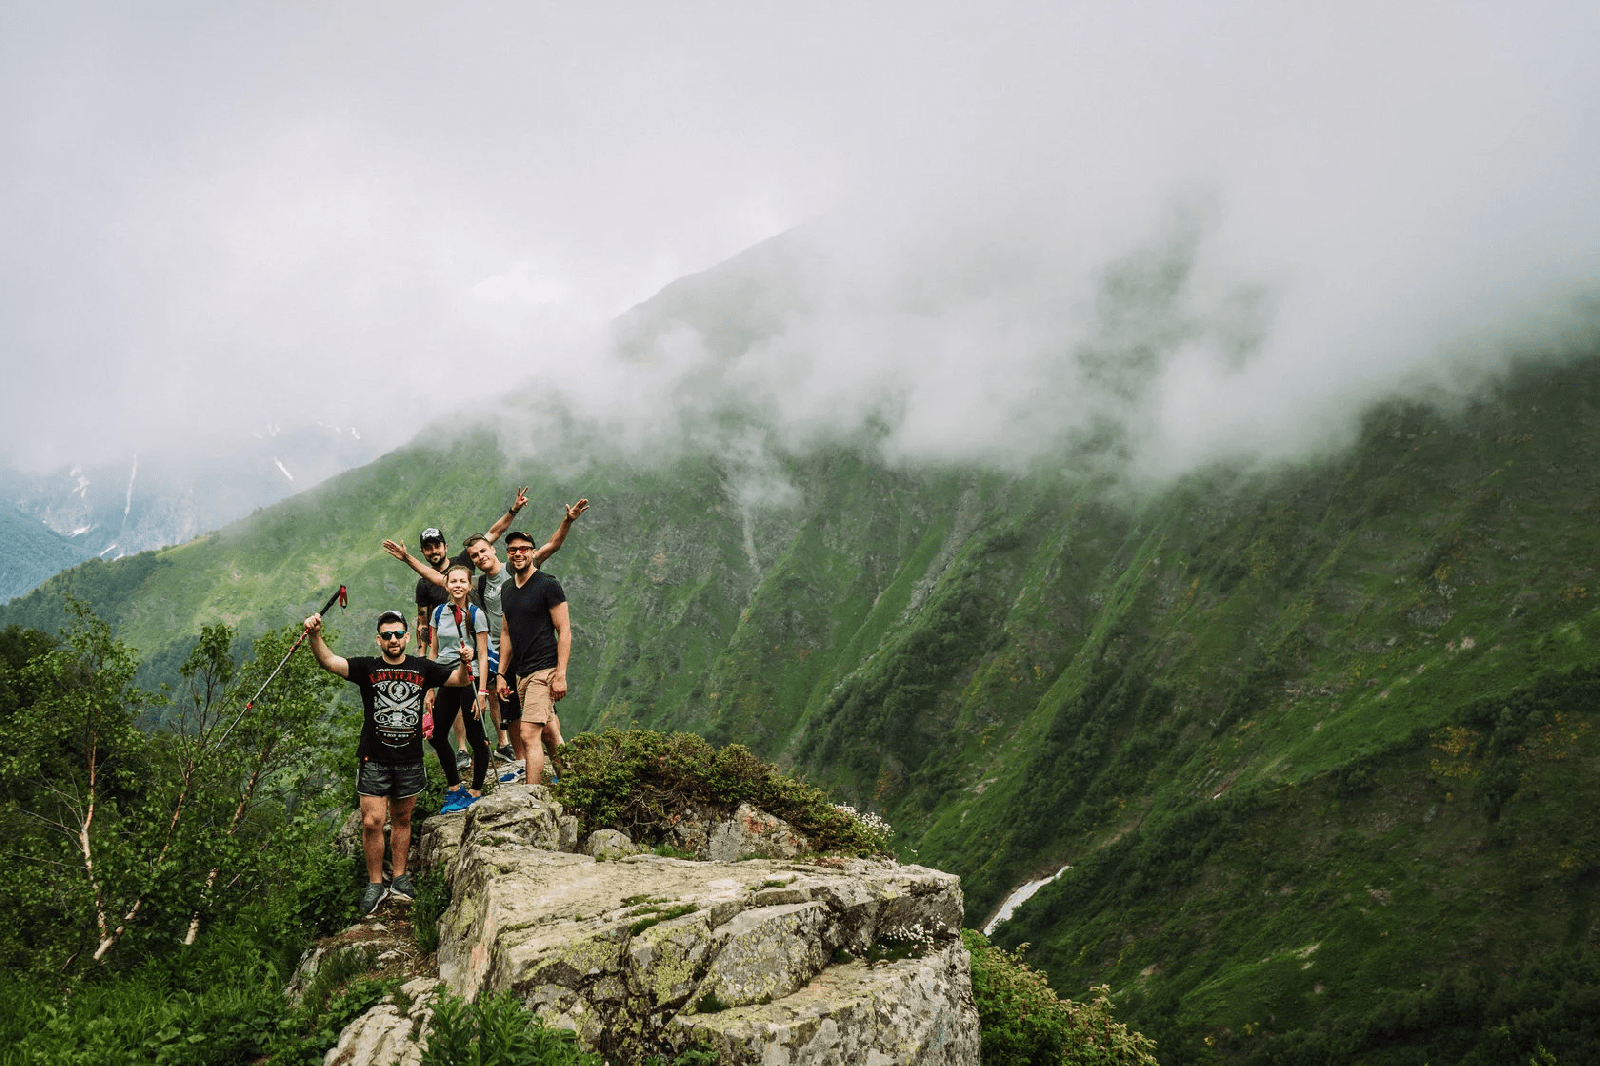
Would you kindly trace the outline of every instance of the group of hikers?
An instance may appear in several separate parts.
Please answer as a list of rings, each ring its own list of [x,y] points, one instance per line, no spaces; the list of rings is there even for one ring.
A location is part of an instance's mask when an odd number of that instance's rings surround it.
[[[556,532],[539,547],[526,532],[506,531],[528,500],[523,486],[506,512],[485,533],[469,536],[461,553],[451,558],[441,529],[426,527],[419,538],[423,559],[414,558],[401,543],[385,539],[383,549],[416,571],[416,625],[419,655],[406,654],[410,627],[404,612],[386,609],[377,618],[378,657],[336,656],[323,639],[321,614],[310,615],[303,623],[319,666],[359,686],[364,711],[357,781],[368,882],[360,900],[363,913],[372,914],[391,894],[410,901],[417,890],[407,868],[413,807],[426,784],[422,739],[429,738],[448,783],[441,814],[463,810],[481,798],[492,755],[510,765],[498,776],[502,783],[543,781],[546,744],[553,750],[563,743],[555,705],[566,695],[571,631],[566,596],[559,582],[540,568],[559,549],[574,523],[589,506],[586,498],[568,507]],[[392,881],[383,878],[384,825],[389,822]],[[509,565],[503,565],[494,546],[503,534]],[[492,749],[484,725],[485,713],[496,733]],[[460,776],[470,766],[470,787]]]

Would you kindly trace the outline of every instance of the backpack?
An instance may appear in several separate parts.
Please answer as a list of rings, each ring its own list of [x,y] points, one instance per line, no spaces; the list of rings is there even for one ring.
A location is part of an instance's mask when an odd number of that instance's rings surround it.
[[[475,606],[469,602],[468,606],[464,612],[464,618],[466,625],[468,641],[475,643],[476,632],[473,617],[473,610]],[[434,631],[437,632],[442,619],[442,612],[453,605],[447,603],[435,607],[431,620]]]

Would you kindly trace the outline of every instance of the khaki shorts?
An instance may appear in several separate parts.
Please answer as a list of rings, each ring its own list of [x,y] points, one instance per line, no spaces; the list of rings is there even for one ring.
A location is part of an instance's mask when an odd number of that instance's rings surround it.
[[[518,678],[517,687],[518,698],[522,711],[522,721],[540,725],[548,723],[556,714],[550,690],[550,682],[556,671],[552,666]]]

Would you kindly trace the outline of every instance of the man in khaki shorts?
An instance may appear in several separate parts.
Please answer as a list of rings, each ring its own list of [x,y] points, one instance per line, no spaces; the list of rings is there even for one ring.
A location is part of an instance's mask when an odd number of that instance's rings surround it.
[[[519,531],[511,531],[504,539],[512,576],[501,588],[500,671],[497,688],[502,700],[511,694],[509,679],[514,677],[522,713],[521,724],[529,783],[542,782],[545,742],[554,751],[562,742],[555,704],[566,695],[571,633],[567,600],[558,580],[536,569],[534,539]]]

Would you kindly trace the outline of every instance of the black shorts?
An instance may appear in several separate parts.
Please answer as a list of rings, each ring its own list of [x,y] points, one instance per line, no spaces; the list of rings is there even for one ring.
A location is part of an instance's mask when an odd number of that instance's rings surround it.
[[[521,722],[522,716],[522,709],[518,698],[514,677],[507,674],[507,681],[511,688],[509,698],[499,698],[499,715],[502,728],[511,723]]]
[[[422,762],[407,764],[389,764],[363,759],[358,769],[357,790],[359,795],[403,799],[415,797],[423,791],[426,785],[426,772]]]

